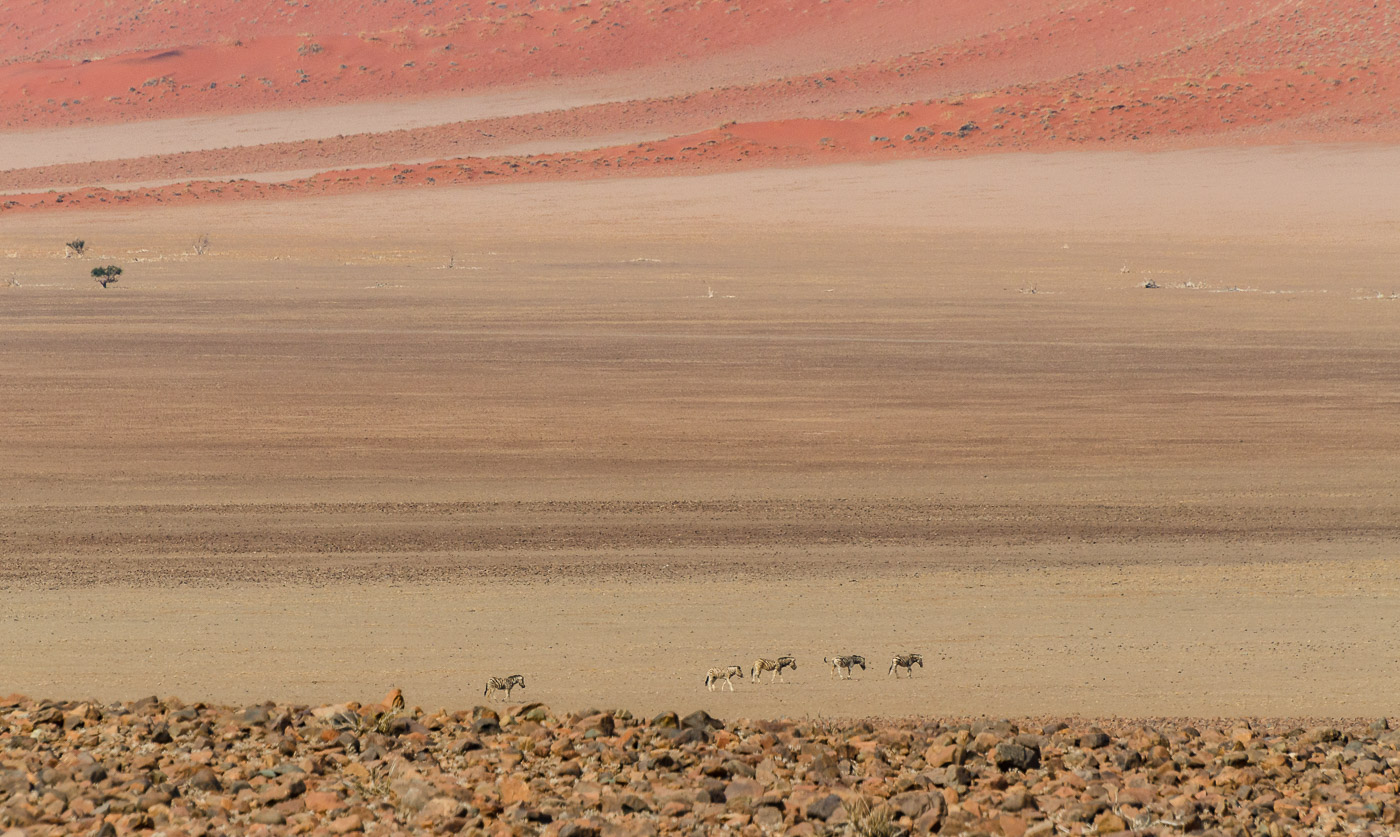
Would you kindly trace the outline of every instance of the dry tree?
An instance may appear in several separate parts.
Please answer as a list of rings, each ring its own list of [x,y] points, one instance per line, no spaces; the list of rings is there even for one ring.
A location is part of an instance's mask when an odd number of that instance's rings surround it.
[[[91,274],[95,281],[99,283],[105,290],[109,285],[118,282],[117,277],[121,275],[123,271],[122,268],[114,265],[108,265],[104,267],[93,268]]]

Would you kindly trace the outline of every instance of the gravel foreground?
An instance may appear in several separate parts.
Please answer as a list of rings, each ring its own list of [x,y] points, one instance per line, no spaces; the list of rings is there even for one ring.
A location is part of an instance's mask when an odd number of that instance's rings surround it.
[[[1063,834],[1394,834],[1400,829],[1397,783],[1400,737],[1386,722],[1189,720],[722,720],[700,712],[643,719],[621,710],[556,714],[540,703],[429,714],[402,706],[397,690],[378,705],[225,707],[153,698],[109,704],[0,697],[0,837],[60,834],[125,835],[428,833],[588,835],[708,834],[712,833],[813,835],[976,834],[1035,837]]]

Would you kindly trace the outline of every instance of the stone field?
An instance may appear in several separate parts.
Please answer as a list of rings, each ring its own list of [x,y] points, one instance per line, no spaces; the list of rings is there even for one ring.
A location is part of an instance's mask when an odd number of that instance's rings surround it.
[[[703,711],[639,718],[624,710],[590,710],[560,715],[540,703],[429,714],[391,709],[394,692],[382,704],[213,706],[158,698],[104,705],[11,696],[0,701],[0,831],[6,837],[77,833],[107,835],[426,833],[585,835],[738,834],[836,835],[967,834],[1044,837],[1060,834],[1393,834],[1400,820],[1397,786],[1400,737],[1384,720],[1327,725],[1304,721],[980,719],[719,721]]]

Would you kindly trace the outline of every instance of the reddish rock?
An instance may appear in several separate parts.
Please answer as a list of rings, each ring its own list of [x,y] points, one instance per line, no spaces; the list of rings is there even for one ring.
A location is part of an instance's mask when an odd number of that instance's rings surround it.
[[[307,810],[315,812],[326,812],[342,807],[343,801],[337,793],[328,791],[312,791],[305,794],[303,798]]]
[[[351,814],[332,820],[327,827],[330,832],[336,834],[346,834],[363,830],[363,821],[360,815],[356,814]]]

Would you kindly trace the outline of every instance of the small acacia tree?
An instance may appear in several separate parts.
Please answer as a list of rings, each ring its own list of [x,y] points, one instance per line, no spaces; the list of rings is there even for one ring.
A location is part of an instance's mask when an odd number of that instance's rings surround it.
[[[121,267],[113,265],[108,265],[104,267],[93,268],[91,274],[95,280],[104,288],[118,281],[117,277],[121,275],[123,271]]]
[[[67,242],[65,246],[75,254],[81,256],[83,253],[85,246],[85,240],[79,239],[72,240],[74,241]]]

